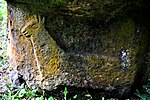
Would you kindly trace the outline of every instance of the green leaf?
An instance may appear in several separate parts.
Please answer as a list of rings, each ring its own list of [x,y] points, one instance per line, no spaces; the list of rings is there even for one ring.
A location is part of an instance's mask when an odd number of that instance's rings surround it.
[[[26,90],[25,89],[21,89],[20,93],[19,91],[19,96],[20,98],[24,96],[25,96],[26,92]]]
[[[44,100],[44,97],[42,96],[41,95],[40,100]]]
[[[64,99],[66,100],[67,95],[68,91],[67,92],[67,87],[65,87],[64,92]]]
[[[3,60],[8,61],[8,58],[6,57],[3,58],[5,59]],[[6,53],[4,53],[3,56],[6,56]]]
[[[25,85],[25,84],[23,83],[24,84],[20,84],[22,85],[18,88],[23,89]]]
[[[35,100],[40,100],[40,97],[36,97]]]
[[[90,99],[92,99],[92,96],[89,94],[84,95]]]
[[[55,99],[51,96],[47,99],[49,100],[53,100]]]
[[[77,97],[77,95],[73,96],[73,99],[76,99]]]
[[[31,97],[32,95],[32,91],[28,91],[26,94],[27,97]]]
[[[26,94],[27,97],[32,97],[36,96],[36,90],[28,90]]]
[[[31,93],[32,91],[32,96],[35,96],[36,95],[36,91],[38,90],[32,90]]]
[[[44,100],[44,97],[42,96],[40,97],[36,97],[35,100]]]
[[[1,63],[0,61],[0,67],[4,66],[3,65],[2,61]]]
[[[10,86],[7,84],[4,85],[8,88],[6,89],[12,90]]]
[[[91,95],[89,94],[84,95],[87,97],[91,97]]]
[[[3,20],[3,16],[0,15],[0,20]]]
[[[64,95],[67,95],[68,92],[66,86],[64,90]]]
[[[146,95],[142,94],[137,90],[136,91],[135,95],[136,95],[143,100],[146,100]]]
[[[102,97],[102,100],[104,100],[104,97]]]

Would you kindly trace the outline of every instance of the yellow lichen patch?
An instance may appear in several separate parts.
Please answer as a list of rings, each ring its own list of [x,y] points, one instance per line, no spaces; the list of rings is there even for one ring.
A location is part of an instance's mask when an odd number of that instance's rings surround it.
[[[133,80],[134,80],[134,76],[136,71],[130,72],[132,71],[124,72],[121,70],[123,69],[118,66],[120,65],[117,65],[117,62],[112,62],[114,63],[112,66],[108,66],[110,65],[106,63],[101,66],[103,67],[100,67],[100,69],[95,68],[95,66],[92,67],[92,71],[91,69],[88,74],[92,79],[97,80],[94,84],[97,86],[102,86],[100,85],[104,86],[102,85],[106,86],[110,84],[116,85],[120,85],[124,84],[125,85],[132,84]]]
[[[47,65],[48,66],[43,69],[46,71],[46,75],[43,76],[48,76],[48,78],[51,78],[51,76],[55,76],[60,70],[58,69],[60,69],[59,62],[57,65],[58,60],[57,59],[53,59],[52,58],[53,62],[49,62],[49,64]],[[56,62],[56,63],[55,64],[55,62]]]
[[[49,62],[41,68],[43,81],[43,84],[45,84],[45,79],[48,78],[52,78],[56,76],[57,76],[60,71],[60,66],[61,68],[60,64],[62,61],[61,57],[63,53],[59,51],[61,50],[58,49],[60,49],[57,45],[55,41],[50,37],[49,42],[50,40],[49,44],[50,42],[50,48],[51,46],[50,51],[51,51],[50,54]]]
[[[45,84],[47,78],[52,78],[56,76],[57,76],[60,71],[60,62],[58,58],[53,57],[53,58],[50,59],[49,63],[41,68],[42,74],[42,75],[43,84]]]
[[[116,85],[118,84],[122,84],[126,82],[126,81],[130,81],[128,83],[131,84],[132,81],[129,80],[131,80],[132,77],[129,76],[130,72],[125,73],[125,72],[122,71],[122,68],[119,61],[119,58],[116,57],[102,56],[99,57],[97,56],[88,57],[90,56],[86,57],[86,59],[90,68],[88,72],[88,74],[92,79],[97,80],[94,84],[97,86],[104,86],[102,85],[106,86],[110,84]]]
[[[97,71],[98,70],[92,70],[94,71],[90,71],[89,74],[91,76],[94,78],[101,78],[102,77],[102,73]]]
[[[103,59],[99,58],[99,57],[87,55],[87,56],[84,57],[84,58],[87,62],[89,65],[93,66],[97,65],[101,65],[103,63]]]

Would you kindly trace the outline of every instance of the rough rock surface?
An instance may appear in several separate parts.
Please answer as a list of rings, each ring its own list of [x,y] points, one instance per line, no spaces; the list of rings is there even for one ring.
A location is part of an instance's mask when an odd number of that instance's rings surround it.
[[[34,1],[30,2],[30,0],[15,0],[9,3],[9,10],[11,18],[11,31],[9,34],[10,42],[9,57],[11,64],[15,67],[18,72],[26,81],[29,87],[33,88],[40,87],[43,89],[51,90],[52,89],[59,85],[67,85],[72,86],[83,87],[102,88],[106,90],[111,91],[119,87],[119,88],[122,93],[129,90],[135,78],[137,69],[139,68],[139,64],[137,61],[137,54],[140,54],[139,51],[144,49],[144,43],[140,41],[144,37],[142,34],[143,30],[139,29],[137,22],[131,17],[125,15],[124,9],[126,8],[127,4],[124,0],[117,1],[111,0],[106,0],[109,2],[104,2],[105,0],[100,0],[102,1],[96,4],[97,0],[89,1],[80,1],[76,0],[67,4],[61,2],[49,3],[48,0],[43,1]]]

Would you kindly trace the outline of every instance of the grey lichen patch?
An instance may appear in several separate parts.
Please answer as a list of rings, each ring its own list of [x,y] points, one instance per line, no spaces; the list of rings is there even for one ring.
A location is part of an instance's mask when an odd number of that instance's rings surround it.
[[[122,69],[125,71],[130,67],[131,67],[130,62],[131,64],[129,56],[130,52],[128,49],[126,50],[122,50],[120,54],[121,58],[120,56],[121,60]]]

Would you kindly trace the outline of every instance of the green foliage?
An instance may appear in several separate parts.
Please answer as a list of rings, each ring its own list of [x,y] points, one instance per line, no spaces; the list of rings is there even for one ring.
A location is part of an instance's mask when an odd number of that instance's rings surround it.
[[[6,4],[5,0],[0,0],[0,48],[4,50],[6,50],[6,45],[4,45],[4,40],[6,40],[6,36],[7,22],[7,2]],[[1,54],[0,57],[6,58],[6,54]],[[0,66],[2,66],[2,63],[5,61],[1,61],[3,62],[0,62]]]
[[[48,96],[50,97],[46,99],[45,94],[44,90],[42,94],[39,94],[38,89],[36,89],[32,90],[28,88],[25,84],[20,85],[18,89],[14,89],[14,85],[13,84],[11,85],[6,84],[7,90],[3,95],[2,93],[2,98],[0,98],[0,100],[54,100],[56,99],[52,96]],[[66,86],[63,93],[64,95],[63,100],[67,100],[67,97],[68,91]],[[88,100],[92,100],[92,97],[89,93],[84,96],[88,98]],[[73,96],[73,100],[74,99],[78,100],[79,99],[78,97],[77,99],[78,95],[74,95],[76,96]]]
[[[7,23],[7,3],[4,0],[0,0],[0,22],[1,22],[0,27],[2,29],[0,30],[0,36],[2,36],[2,34],[5,34],[6,33],[6,26],[8,25],[6,23]],[[3,35],[4,36],[4,35]]]
[[[74,98],[72,99],[75,99],[79,96],[76,95],[72,97]]]
[[[37,94],[37,89],[33,90],[31,90],[28,88],[27,87],[27,86],[23,84],[21,86],[20,85],[18,89],[14,89],[14,85],[13,84],[11,85],[6,84],[7,89],[3,95],[2,98],[2,100],[15,100],[26,99],[24,100],[29,99],[29,100],[34,97],[39,98],[39,96]],[[41,100],[43,99],[39,99],[37,100]]]
[[[85,97],[89,98],[88,99],[88,100],[92,100],[93,99],[90,93],[87,91],[87,94],[86,92]]]
[[[87,100],[92,100],[92,97],[89,93],[84,96],[90,98]]]
[[[102,100],[104,100],[104,97],[102,97]]]
[[[68,92],[66,87],[65,86],[64,93],[64,100],[67,100],[67,94]]]
[[[136,91],[135,95],[139,97],[140,99],[145,100],[150,100],[150,85],[144,85],[143,88],[144,89],[144,93],[139,91],[140,90],[136,90]]]
[[[40,95],[38,89],[36,89],[32,90],[28,88],[25,84],[20,85],[19,88],[15,89],[14,90],[14,86],[13,84],[11,85],[6,84],[7,90],[3,95],[2,93],[2,98],[0,98],[0,100],[54,100],[56,99],[52,96],[49,96],[49,98],[46,98],[45,95],[45,91],[43,91]],[[64,94],[63,100],[75,100],[73,99],[78,100],[80,100],[80,96],[79,98],[77,94],[72,97],[73,98],[67,99],[67,94],[69,93],[67,89],[67,87],[65,87],[64,90],[63,94]],[[88,93],[87,92],[84,96],[88,99],[86,100],[92,100],[92,96]],[[104,99],[105,98],[101,99],[104,100]]]
[[[0,62],[0,67],[2,67],[8,60],[6,56],[7,55],[1,55],[2,59]],[[7,69],[6,67],[5,69]]]
[[[49,100],[53,100],[55,99],[51,96],[47,99]]]

